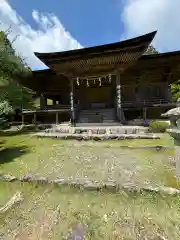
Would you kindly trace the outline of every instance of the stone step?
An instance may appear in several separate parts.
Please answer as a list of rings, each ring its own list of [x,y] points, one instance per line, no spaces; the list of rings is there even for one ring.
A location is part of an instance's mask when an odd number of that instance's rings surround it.
[[[77,125],[75,126],[80,127],[91,127],[89,126],[94,127],[109,127],[116,126],[120,126],[122,125],[118,122],[114,122],[108,123],[104,122],[106,123],[102,122],[104,123],[93,123],[83,122],[81,123],[79,122],[75,124]]]
[[[114,109],[112,108],[108,109],[98,109],[82,110],[79,114],[79,118],[78,123],[107,123],[111,123],[115,122]]]

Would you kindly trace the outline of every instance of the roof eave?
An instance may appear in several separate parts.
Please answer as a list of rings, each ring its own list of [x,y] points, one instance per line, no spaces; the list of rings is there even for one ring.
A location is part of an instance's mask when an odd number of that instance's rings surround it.
[[[143,43],[147,42],[147,46],[148,45],[151,43],[155,36],[157,31],[155,31],[138,37],[126,40],[119,42],[108,44],[92,47],[85,48],[73,50],[66,51],[60,52],[46,53],[42,53],[34,52],[35,55],[41,60],[48,60],[50,57],[53,61],[54,57],[55,59],[59,58],[60,59],[70,57],[72,58],[81,55],[83,56],[88,55],[98,54],[116,51],[120,50],[124,48],[130,48],[136,45],[139,45]]]

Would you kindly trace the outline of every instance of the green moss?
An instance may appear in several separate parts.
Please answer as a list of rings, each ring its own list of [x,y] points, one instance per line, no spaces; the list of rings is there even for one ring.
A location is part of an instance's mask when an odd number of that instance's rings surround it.
[[[87,142],[83,143],[72,141],[60,141],[55,139],[37,138],[27,134],[28,135],[22,135],[6,137],[2,137],[5,143],[0,145],[5,149],[1,153],[0,168],[0,172],[5,174],[8,173],[20,177],[27,173],[37,174],[41,176],[45,176],[50,179],[54,179],[58,177],[67,178],[88,178],[92,180],[105,181],[109,179],[113,179],[122,184],[125,184],[129,182],[142,186],[147,183],[154,185],[158,184],[161,185],[175,186],[175,171],[167,159],[174,154],[173,149],[156,151],[157,150],[143,149],[127,149],[119,147],[128,145],[134,147],[143,145],[143,141],[134,140],[128,141],[122,141],[92,142]],[[153,140],[145,141],[144,145],[148,146],[152,146],[155,141],[155,145],[169,146],[173,146],[172,140],[166,135],[164,135],[164,139],[157,141]]]

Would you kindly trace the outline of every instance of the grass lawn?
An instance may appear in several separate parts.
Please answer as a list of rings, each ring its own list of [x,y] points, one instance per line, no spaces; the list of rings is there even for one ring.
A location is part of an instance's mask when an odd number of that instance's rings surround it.
[[[74,179],[80,178],[101,181],[115,180],[120,184],[135,184],[141,186],[148,185],[161,185],[177,187],[174,168],[169,160],[173,154],[173,150],[164,150],[158,151],[150,149],[127,149],[119,147],[121,146],[150,146],[154,145],[173,146],[172,140],[166,135],[162,136],[162,140],[130,140],[99,142],[87,142],[65,141],[32,137],[31,135],[19,135],[17,136],[5,137],[5,136],[0,139],[4,140],[4,149],[0,153],[0,174],[11,174],[20,177],[27,173],[30,173],[39,176],[45,176],[52,180],[56,178],[70,178]]]
[[[157,194],[153,195],[149,194],[130,194],[123,192],[115,194],[92,192],[79,192],[74,189],[53,187],[51,186],[35,186],[27,183],[21,185],[13,183],[0,183],[0,191],[4,193],[0,195],[0,205],[5,204],[17,191],[21,191],[24,199],[20,204],[14,207],[7,212],[0,215],[0,239],[16,239],[20,240],[33,239],[51,239],[55,240],[64,239],[114,239],[138,240],[153,239],[163,239],[180,240],[180,227],[179,223],[180,219],[180,197],[164,196]],[[71,232],[84,235],[84,238],[66,238]]]
[[[17,240],[36,239],[76,239],[67,237],[70,232],[79,232],[84,234],[84,239],[111,239],[140,240],[151,239],[155,240],[180,239],[180,229],[179,225],[180,217],[180,196],[164,196],[159,194],[147,193],[129,193],[122,191],[119,193],[78,191],[77,189],[65,187],[58,187],[51,185],[38,186],[27,183],[22,184],[18,183],[6,183],[0,182],[0,209],[18,191],[22,192],[23,200],[20,204],[15,206],[4,213],[0,213],[0,239],[19,239]],[[179,186],[175,178],[175,168],[169,160],[175,152],[171,149],[162,150],[158,151],[150,149],[130,149],[122,148],[122,146],[129,146],[133,147],[144,146],[153,146],[160,145],[169,147],[173,147],[173,141],[168,135],[164,134],[161,140],[130,140],[95,142],[88,142],[66,141],[44,138],[46,139],[37,138],[27,134],[21,134],[14,136],[5,136],[0,137],[2,141],[0,153],[0,173],[18,176],[22,176],[26,173],[31,173],[35,175],[45,176],[50,179],[61,178],[82,178],[101,181],[115,180],[120,184],[135,184],[139,186],[150,185],[162,185],[175,187]]]

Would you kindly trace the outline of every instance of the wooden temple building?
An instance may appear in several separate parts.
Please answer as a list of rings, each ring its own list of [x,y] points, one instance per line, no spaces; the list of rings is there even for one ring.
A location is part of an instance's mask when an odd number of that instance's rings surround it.
[[[59,123],[69,121],[73,124],[93,123],[108,124],[114,123],[125,124],[130,120],[138,118],[147,119],[155,119],[160,118],[161,114],[172,108],[171,87],[171,83],[180,77],[180,52],[175,52],[151,55],[144,55],[155,35],[156,31],[142,36],[128,40],[115,43],[69,51],[49,53],[34,53],[40,60],[47,65],[49,69],[44,70],[34,71],[30,78],[23,79],[22,84],[34,90],[40,98],[40,108],[35,110],[23,110],[23,121],[27,121],[24,118],[31,116],[34,122],[51,123]],[[47,99],[51,99],[54,104],[48,105]]]

